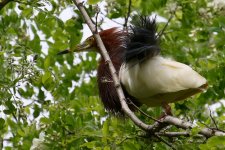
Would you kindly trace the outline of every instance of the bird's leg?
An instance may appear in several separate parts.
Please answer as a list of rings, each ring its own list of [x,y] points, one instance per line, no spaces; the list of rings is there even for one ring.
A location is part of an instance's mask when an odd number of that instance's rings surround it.
[[[162,107],[164,111],[160,117],[159,118],[159,119],[163,118],[168,115],[173,116],[170,105],[168,103],[164,103],[163,102]]]
[[[165,112],[163,112],[167,115],[171,115],[172,117],[172,112],[171,108],[169,104],[166,103],[162,105],[163,108]]]

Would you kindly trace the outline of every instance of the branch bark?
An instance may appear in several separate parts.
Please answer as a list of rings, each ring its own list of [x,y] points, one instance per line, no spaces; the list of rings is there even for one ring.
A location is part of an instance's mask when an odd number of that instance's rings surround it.
[[[192,123],[186,122],[180,119],[170,116],[165,116],[167,117],[163,118],[162,122],[165,123],[176,126],[176,127],[184,129],[192,129],[194,127]],[[204,128],[200,130],[199,133],[199,134],[203,135],[208,138],[215,135],[218,136],[225,136],[225,132],[221,131],[217,129],[205,128]]]
[[[169,125],[173,125],[179,128],[185,129],[189,129],[193,128],[193,124],[171,116],[166,116],[158,121],[157,121],[152,125],[150,125],[146,124],[139,119],[129,108],[125,100],[125,97],[118,78],[117,75],[116,71],[109,56],[101,38],[96,30],[96,27],[91,20],[84,7],[83,3],[78,0],[72,0],[77,7],[78,8],[90,29],[97,43],[103,57],[106,63],[108,64],[110,72],[112,76],[115,88],[116,88],[120,101],[122,108],[122,109],[127,116],[139,127],[151,135],[158,135],[154,133],[156,133],[160,131],[162,129]],[[213,130],[209,128],[205,128],[200,130],[199,134],[203,135],[206,137],[210,137],[216,135],[221,136],[225,136],[225,133],[221,131],[217,130]]]
[[[171,137],[177,137],[181,136],[188,137],[190,136],[190,133],[186,132],[156,132],[155,134],[160,136]],[[197,136],[200,137],[205,137],[203,136],[198,134]]]

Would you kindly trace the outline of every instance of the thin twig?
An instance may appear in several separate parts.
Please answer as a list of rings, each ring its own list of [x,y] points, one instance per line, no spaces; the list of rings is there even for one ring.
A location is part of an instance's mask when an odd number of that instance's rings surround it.
[[[156,132],[155,134],[160,136],[171,137],[177,137],[181,136],[190,137],[190,133],[188,132]],[[198,137],[201,138],[205,136],[198,134],[196,135],[194,136],[196,137]]]
[[[100,10],[99,6],[97,4],[96,7],[96,14],[95,21],[95,25],[96,29],[95,27],[95,32],[98,33],[98,21],[97,21]]]
[[[159,33],[157,37],[158,38],[160,39],[162,35],[163,35],[165,31],[168,26],[168,25],[174,16],[177,8],[177,6],[174,11],[172,13],[166,24],[163,28]]]
[[[126,15],[125,18],[124,28],[127,29],[128,20],[130,16],[132,3],[132,0],[129,0],[128,6],[128,10]]]
[[[199,120],[199,124],[200,123],[206,127],[211,129],[212,128],[203,122]]]
[[[117,144],[120,145],[124,142],[129,139],[133,139],[135,137],[126,137],[119,143]]]
[[[162,123],[161,121],[154,118],[150,116],[146,113],[143,111],[137,106],[129,99],[127,99],[128,101],[128,103],[132,104],[137,110],[147,117],[157,122]]]
[[[168,146],[172,148],[174,150],[176,150],[175,146],[174,148],[173,145],[168,142],[159,136],[157,135],[154,136],[157,137],[157,138]]]
[[[224,133],[225,133],[225,131],[221,129],[217,128],[210,127],[210,126],[200,121],[199,122],[209,129],[214,130],[212,131],[216,130],[214,131],[220,131]]]
[[[208,107],[210,113],[210,117],[214,124],[217,130],[219,129],[216,123],[216,122],[213,117],[212,114],[210,107]]]

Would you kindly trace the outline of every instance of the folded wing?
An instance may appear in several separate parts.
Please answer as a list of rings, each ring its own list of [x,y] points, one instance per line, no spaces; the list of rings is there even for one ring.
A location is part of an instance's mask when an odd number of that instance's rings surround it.
[[[121,82],[125,88],[128,93],[138,99],[142,103],[144,103],[150,106],[156,106],[161,105],[164,103],[168,103],[178,101],[202,91],[207,86],[207,82],[205,78],[200,75],[190,67],[184,64],[164,58],[160,56],[156,56],[143,62],[135,64],[135,62],[125,63],[122,66],[119,73]]]

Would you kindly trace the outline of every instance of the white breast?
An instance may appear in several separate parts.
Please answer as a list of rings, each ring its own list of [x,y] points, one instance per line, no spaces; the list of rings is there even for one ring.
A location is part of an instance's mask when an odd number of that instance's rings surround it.
[[[143,62],[139,64],[133,65],[134,63],[132,62],[128,64],[122,64],[119,74],[120,80],[123,85],[129,94],[136,98],[140,101],[148,99],[150,100],[152,96],[159,94],[167,93],[176,92],[187,89],[198,88],[203,85],[207,82],[205,78],[200,75],[187,65],[158,56],[157,56]]]

